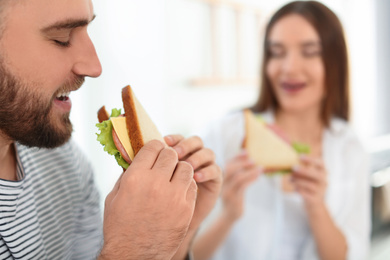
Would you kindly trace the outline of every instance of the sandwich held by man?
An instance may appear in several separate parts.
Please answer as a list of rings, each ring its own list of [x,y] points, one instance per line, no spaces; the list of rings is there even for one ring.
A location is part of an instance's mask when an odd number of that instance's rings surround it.
[[[105,200],[104,219],[102,224],[98,193],[91,165],[71,138],[72,126],[69,117],[71,106],[69,94],[81,87],[85,77],[98,77],[101,73],[101,65],[86,28],[95,17],[92,2],[88,0],[43,0],[15,1],[1,0],[0,6],[0,255],[2,259],[184,259],[190,250],[191,241],[201,222],[212,208],[220,190],[221,174],[214,161],[213,151],[204,148],[201,139],[197,137],[184,138],[178,135],[166,136],[163,142],[155,140],[148,142],[139,151],[128,168],[123,173]]]

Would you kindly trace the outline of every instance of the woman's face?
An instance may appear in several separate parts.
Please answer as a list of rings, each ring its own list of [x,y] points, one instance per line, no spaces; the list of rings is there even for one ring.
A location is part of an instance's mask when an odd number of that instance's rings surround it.
[[[322,101],[325,95],[324,79],[325,75],[324,67],[321,55],[322,48],[319,36],[313,26],[300,15],[293,14],[284,17],[275,23],[270,32],[268,40],[270,57],[266,69],[266,73],[280,106],[280,110],[292,112],[303,112],[309,109],[320,109]]]

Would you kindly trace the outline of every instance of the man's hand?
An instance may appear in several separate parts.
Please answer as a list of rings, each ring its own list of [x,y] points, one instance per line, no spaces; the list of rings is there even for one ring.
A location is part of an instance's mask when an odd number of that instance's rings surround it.
[[[198,187],[198,191],[195,210],[186,239],[183,243],[181,249],[175,257],[175,259],[181,259],[184,253],[186,253],[194,235],[200,224],[210,212],[214,206],[217,199],[220,193],[222,182],[222,174],[220,169],[215,162],[215,155],[213,151],[203,147],[203,143],[201,139],[195,136],[186,139],[179,135],[172,135],[165,137],[166,143],[177,151],[179,160],[187,162],[194,168],[194,179],[196,180]]]
[[[197,187],[193,177],[193,169],[187,162],[178,162],[177,152],[158,141],[151,141],[140,150],[129,167],[121,176],[113,189],[106,198],[104,216],[104,245],[99,259],[171,259],[178,249],[186,234],[193,215],[197,193]]]

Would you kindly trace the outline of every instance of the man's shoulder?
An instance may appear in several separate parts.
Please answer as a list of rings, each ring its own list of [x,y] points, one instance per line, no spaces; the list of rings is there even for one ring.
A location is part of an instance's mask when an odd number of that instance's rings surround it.
[[[52,149],[33,147],[28,147],[18,143],[16,143],[16,146],[18,154],[21,159],[44,161],[49,163],[50,161],[54,162],[60,159],[71,160],[78,157],[83,155],[81,151],[77,146],[72,139],[60,146]]]
[[[39,172],[39,174],[50,173],[56,173],[61,172],[61,174],[78,174],[85,171],[90,165],[85,156],[74,142],[75,141],[71,140],[61,146],[56,148],[50,149],[32,147],[28,147],[18,144],[16,144],[18,155],[23,166],[24,170],[27,174],[31,172]]]

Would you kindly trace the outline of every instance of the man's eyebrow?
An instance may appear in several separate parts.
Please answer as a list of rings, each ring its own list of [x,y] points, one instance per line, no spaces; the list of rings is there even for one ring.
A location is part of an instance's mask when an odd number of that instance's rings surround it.
[[[96,15],[94,15],[91,20],[83,19],[70,19],[62,21],[57,22],[42,29],[41,30],[42,32],[46,32],[54,30],[69,29],[86,26],[90,23],[95,19]]]

